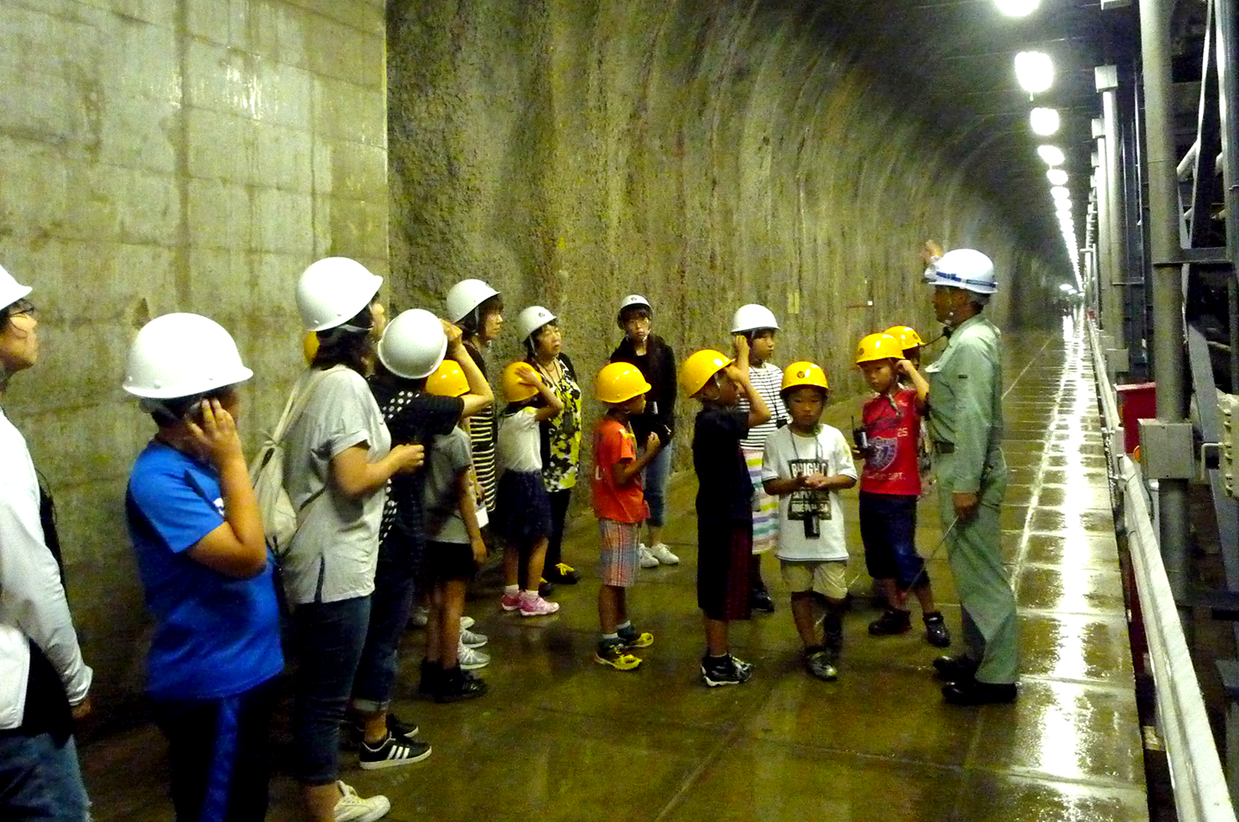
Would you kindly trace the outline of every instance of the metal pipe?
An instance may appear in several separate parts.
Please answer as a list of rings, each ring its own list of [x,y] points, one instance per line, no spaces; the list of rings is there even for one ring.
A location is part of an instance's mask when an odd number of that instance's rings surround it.
[[[1181,270],[1176,258],[1180,256],[1176,161],[1173,151],[1170,45],[1170,4],[1165,0],[1139,0],[1147,150],[1146,165],[1148,175],[1149,235],[1152,263],[1151,287],[1153,310],[1152,346],[1158,420],[1181,423],[1187,414],[1186,402]],[[1190,610],[1185,609],[1188,580],[1188,538],[1187,481],[1162,479],[1159,483],[1159,543],[1173,593],[1186,629],[1190,630]]]
[[[1123,195],[1120,142],[1118,120],[1117,85],[1102,92],[1103,121],[1105,132],[1104,144],[1105,148],[1104,161],[1107,182],[1106,195],[1107,238],[1111,263],[1111,275],[1108,282],[1108,296],[1112,311],[1107,330],[1113,339],[1116,349],[1126,348],[1126,337],[1123,320],[1123,308],[1125,304],[1124,282],[1129,278],[1125,276],[1127,269],[1123,212]]]
[[[1112,247],[1110,240],[1111,226],[1109,217],[1110,209],[1108,190],[1112,183],[1107,162],[1107,142],[1104,136],[1097,138],[1098,154],[1102,159],[1097,169],[1097,223],[1098,275],[1095,285],[1095,297],[1097,302],[1098,318],[1105,335],[1113,346],[1112,310],[1114,301],[1108,286],[1110,282],[1119,279],[1113,270]]]
[[[1232,262],[1239,258],[1239,219],[1236,189],[1239,183],[1239,141],[1239,83],[1236,79],[1236,34],[1237,17],[1234,0],[1214,0],[1216,55],[1220,116],[1219,128],[1221,147],[1219,159],[1223,180],[1227,251]],[[1239,387],[1232,385],[1232,391],[1239,391]]]
[[[1199,150],[1199,140],[1198,138],[1188,150],[1183,158],[1179,163],[1177,167],[1177,179],[1181,181],[1187,180],[1194,166],[1196,155]]]

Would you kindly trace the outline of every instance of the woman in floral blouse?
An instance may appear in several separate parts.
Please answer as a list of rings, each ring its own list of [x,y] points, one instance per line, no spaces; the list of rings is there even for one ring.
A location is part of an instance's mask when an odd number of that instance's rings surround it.
[[[531,364],[559,397],[565,407],[559,415],[541,424],[543,479],[552,504],[552,532],[544,566],[546,579],[551,582],[574,584],[579,580],[575,569],[561,559],[561,545],[572,489],[576,483],[580,456],[582,392],[570,359],[562,353],[562,334],[555,315],[542,306],[532,306],[522,311],[517,320],[517,329],[527,352],[526,361]]]

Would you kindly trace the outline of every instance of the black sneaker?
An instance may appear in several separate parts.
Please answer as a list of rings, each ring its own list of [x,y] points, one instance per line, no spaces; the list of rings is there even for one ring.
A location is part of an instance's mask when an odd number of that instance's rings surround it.
[[[621,671],[630,671],[635,670],[641,665],[641,659],[628,653],[623,638],[616,640],[601,640],[594,656],[594,661]]]
[[[654,637],[652,633],[648,632],[640,632],[634,627],[630,627],[626,630],[622,630],[618,631],[619,638],[622,642],[623,650],[627,650],[643,648],[651,646],[654,641]]]
[[[401,766],[425,760],[431,753],[431,747],[428,743],[415,739],[398,739],[389,732],[379,744],[372,746],[363,742],[359,754],[361,768],[369,770]]]
[[[578,572],[571,566],[564,562],[560,562],[555,564],[546,570],[545,575],[546,579],[551,583],[569,585],[574,585],[578,583],[580,578]]]
[[[925,636],[927,643],[939,648],[947,648],[951,642],[950,634],[945,625],[944,618],[940,612],[936,612],[923,615],[926,631]]]
[[[420,729],[415,723],[404,721],[389,712],[386,716],[386,725],[388,733],[399,740],[411,740],[416,737]],[[359,748],[364,740],[364,722],[354,717],[346,718],[347,739],[350,747]]]
[[[743,684],[751,678],[753,671],[752,665],[739,661],[730,654],[720,659],[716,659],[708,656],[703,658],[701,665],[701,673],[706,686],[713,687]]]
[[[945,656],[939,657],[932,662],[936,675],[940,680],[957,683],[973,680],[980,663],[962,654],[955,657]]]
[[[763,589],[754,589],[751,593],[750,602],[752,610],[770,613],[775,612],[775,606],[767,590]]]
[[[439,686],[434,698],[436,702],[447,703],[477,698],[486,694],[488,690],[487,684],[472,672],[464,670],[458,666],[452,669],[443,671]]]
[[[903,634],[911,629],[910,611],[893,609],[888,608],[879,618],[868,625],[868,630],[871,635],[878,636],[887,636]]]
[[[839,676],[835,664],[835,655],[827,649],[820,647],[805,648],[804,657],[804,663],[807,671],[816,678],[823,681],[834,681]]]

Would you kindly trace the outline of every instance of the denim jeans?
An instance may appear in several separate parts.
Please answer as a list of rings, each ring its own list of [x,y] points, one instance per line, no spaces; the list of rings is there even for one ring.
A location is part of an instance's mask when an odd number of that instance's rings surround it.
[[[912,495],[890,495],[862,491],[859,495],[859,525],[866,558],[867,571],[876,579],[895,579],[901,590],[908,590],[914,582],[919,586],[931,584],[924,560],[917,551],[915,544],[917,497]]]
[[[298,605],[293,613],[293,650],[299,664],[294,682],[295,696],[293,723],[294,746],[292,760],[292,774],[303,783],[314,785],[330,784],[338,778],[340,730],[367,632],[371,604],[370,595],[335,602]]]
[[[72,736],[59,745],[50,733],[27,735],[18,731],[0,732],[0,819],[44,820],[51,822],[89,822],[89,803],[80,770],[75,744]]]
[[[657,455],[644,469],[643,493],[649,509],[648,526],[663,527],[665,519],[665,505],[666,489],[670,472],[673,448],[673,441],[665,442]]]
[[[414,562],[399,542],[388,539],[380,548],[375,579],[375,589],[372,595],[368,628],[352,691],[352,706],[365,714],[388,709],[397,666],[397,653],[401,638],[408,625],[415,589],[415,581],[419,563]]]

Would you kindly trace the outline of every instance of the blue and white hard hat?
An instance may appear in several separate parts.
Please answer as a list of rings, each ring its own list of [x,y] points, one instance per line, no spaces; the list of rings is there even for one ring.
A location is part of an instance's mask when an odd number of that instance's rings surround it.
[[[988,256],[976,250],[963,248],[949,251],[932,260],[923,275],[924,282],[937,286],[958,288],[981,294],[993,294],[997,291],[993,264]]]

